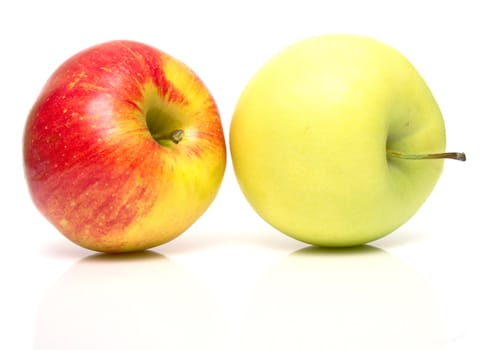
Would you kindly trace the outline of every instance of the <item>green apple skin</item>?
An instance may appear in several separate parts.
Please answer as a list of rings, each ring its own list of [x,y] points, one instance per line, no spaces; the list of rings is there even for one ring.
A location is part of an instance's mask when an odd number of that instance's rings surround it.
[[[301,241],[320,246],[351,246],[367,243],[391,233],[414,215],[430,194],[440,175],[443,165],[443,159],[414,160],[391,157],[386,153],[392,151],[407,154],[425,154],[445,152],[445,128],[440,109],[424,80],[410,62],[399,52],[387,45],[374,39],[355,35],[336,34],[309,38],[293,44],[275,56],[256,73],[242,92],[235,109],[230,130],[230,147],[235,174],[247,200],[261,217],[280,231]]]

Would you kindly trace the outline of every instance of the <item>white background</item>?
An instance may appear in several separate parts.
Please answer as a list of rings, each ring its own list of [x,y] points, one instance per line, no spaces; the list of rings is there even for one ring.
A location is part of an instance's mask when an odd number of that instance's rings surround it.
[[[0,348],[5,349],[409,349],[486,349],[485,253],[485,158],[484,154],[486,57],[484,49],[486,28],[484,5],[479,1],[273,1],[117,1],[16,1],[2,1],[0,11],[1,188],[0,198],[1,228]],[[101,256],[71,244],[42,218],[30,201],[23,175],[21,152],[22,129],[30,108],[50,73],[69,56],[91,45],[113,39],[133,39],[155,46],[186,62],[202,78],[217,100],[227,135],[234,105],[243,87],[255,70],[277,51],[296,40],[312,35],[339,32],[370,35],[391,44],[409,58],[423,75],[441,106],[448,131],[448,150],[467,152],[467,163],[447,162],[442,177],[428,201],[406,225],[387,237],[357,250],[317,252],[279,233],[257,217],[238,190],[230,160],[218,198],[200,220],[175,241],[135,256]]]

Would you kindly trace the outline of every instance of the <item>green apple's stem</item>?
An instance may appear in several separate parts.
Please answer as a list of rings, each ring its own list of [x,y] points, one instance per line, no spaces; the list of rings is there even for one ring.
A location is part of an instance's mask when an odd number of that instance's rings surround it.
[[[160,134],[152,134],[153,138],[159,141],[168,140],[169,140],[176,144],[178,144],[183,138],[184,134],[184,130],[180,129],[176,129],[172,131],[173,132],[163,134],[159,133]]]
[[[459,152],[433,153],[435,154],[405,154],[397,151],[389,150],[387,152],[387,156],[390,157],[402,159],[416,160],[433,159],[450,159],[462,161],[466,161],[466,157],[465,153]]]

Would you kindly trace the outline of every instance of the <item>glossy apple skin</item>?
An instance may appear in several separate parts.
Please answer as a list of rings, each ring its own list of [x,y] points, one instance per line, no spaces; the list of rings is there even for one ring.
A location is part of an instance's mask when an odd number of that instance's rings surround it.
[[[62,64],[48,80],[32,108],[25,126],[23,151],[26,180],[34,203],[43,215],[68,238],[79,245],[93,250],[105,252],[120,252],[142,250],[167,242],[185,231],[208,207],[216,195],[224,174],[226,159],[225,142],[219,113],[213,98],[202,82],[189,67],[167,54],[147,45],[131,41],[112,41],[89,48],[75,55]],[[158,114],[162,127],[184,129],[184,138],[177,144],[171,142],[159,143],[151,136],[146,119],[147,113]]]
[[[353,35],[327,35],[303,40],[285,49],[270,60],[251,79],[240,96],[232,119],[230,131],[230,146],[235,173],[245,197],[260,216],[283,233],[302,241],[321,246],[351,246],[369,242],[390,233],[410,219],[430,194],[441,172],[443,160],[404,160],[387,158],[387,149],[412,154],[441,153],[445,147],[445,128],[440,110],[431,92],[418,72],[405,57],[387,45],[372,39]]]

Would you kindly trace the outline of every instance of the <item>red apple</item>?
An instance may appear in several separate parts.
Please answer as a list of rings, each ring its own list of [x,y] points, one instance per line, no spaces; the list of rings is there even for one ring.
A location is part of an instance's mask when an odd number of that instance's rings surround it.
[[[141,250],[165,243],[182,233],[200,217],[214,199],[220,186],[226,165],[226,147],[219,112],[210,93],[193,71],[183,63],[165,53],[144,44],[130,41],[112,41],[89,48],[71,57],[57,69],[47,82],[30,112],[24,131],[24,161],[26,178],[33,201],[43,215],[70,240],[89,249],[106,252],[119,252]]]

